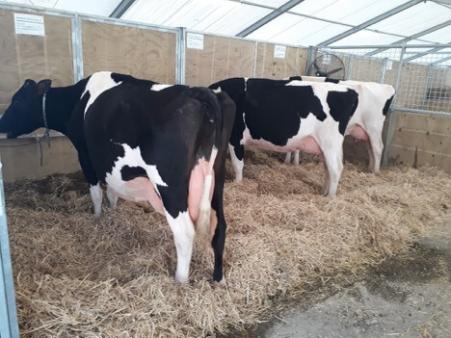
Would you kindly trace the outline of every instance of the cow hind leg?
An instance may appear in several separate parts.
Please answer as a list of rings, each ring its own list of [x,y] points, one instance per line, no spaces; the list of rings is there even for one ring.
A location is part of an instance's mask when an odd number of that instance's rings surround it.
[[[185,283],[188,282],[190,265],[192,255],[195,232],[193,223],[189,215],[188,210],[181,212],[175,217],[165,210],[166,218],[173,234],[177,257],[177,264],[175,278],[177,282]]]
[[[112,209],[116,208],[118,199],[118,195],[108,186],[107,185],[107,190],[106,192],[107,196],[110,206]]]
[[[370,157],[373,160],[370,160],[370,170],[374,173],[378,173],[380,170],[381,160],[383,148],[384,147],[381,135],[379,135],[381,134],[376,132],[370,131],[368,133],[370,145],[371,150]]]
[[[328,184],[327,196],[331,197],[335,197],[343,168],[343,156],[341,146],[340,148],[336,147],[337,148],[331,148],[323,150],[324,159],[329,179]]]
[[[243,177],[244,159],[244,147],[241,145],[236,146],[229,144],[229,150],[231,158],[232,165],[235,173],[235,181],[238,182],[242,181]]]

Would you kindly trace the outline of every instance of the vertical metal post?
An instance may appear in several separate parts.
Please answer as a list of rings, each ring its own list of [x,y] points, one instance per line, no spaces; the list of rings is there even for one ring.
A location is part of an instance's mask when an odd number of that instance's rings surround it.
[[[382,83],[384,83],[386,71],[388,62],[388,58],[384,58],[382,63],[381,66],[381,73],[379,82]]]
[[[15,295],[9,243],[4,194],[3,181],[1,170],[2,165],[0,159],[0,338],[19,338],[19,333],[16,310]]]
[[[308,73],[310,65],[311,65],[315,58],[317,53],[317,51],[316,47],[310,46],[309,45],[307,53],[307,57],[305,69],[304,74],[308,75],[312,75]]]
[[[77,14],[75,14],[72,19],[72,42],[73,64],[74,78],[74,82],[80,81],[84,76],[83,56],[82,35],[82,25],[80,16]]]
[[[185,74],[186,52],[186,27],[179,27],[177,32],[176,55],[176,84],[185,84]]]
[[[395,120],[396,110],[393,109],[389,113],[388,117],[387,126],[386,136],[384,142],[384,146],[382,158],[382,165],[387,167],[389,158],[389,150],[394,134],[395,130],[395,126],[396,118]],[[392,108],[394,107],[394,102],[396,102],[401,78],[405,52],[407,47],[403,46],[401,52],[398,66],[396,82],[395,83],[395,97],[392,103]]]
[[[352,80],[352,76],[353,56],[349,54],[348,59],[349,57],[348,66],[348,70],[345,75],[346,76],[346,80]]]

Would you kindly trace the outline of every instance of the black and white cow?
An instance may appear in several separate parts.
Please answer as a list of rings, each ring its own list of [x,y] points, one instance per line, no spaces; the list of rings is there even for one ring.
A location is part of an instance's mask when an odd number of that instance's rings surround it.
[[[381,158],[384,145],[382,138],[382,132],[384,123],[387,113],[395,94],[395,89],[391,85],[372,82],[354,81],[350,80],[342,81],[323,77],[301,76],[289,77],[290,80],[299,80],[319,82],[327,82],[338,83],[356,91],[359,96],[358,104],[356,110],[351,119],[346,130],[345,135],[350,135],[357,139],[367,141],[369,158],[369,169],[375,173],[380,171]],[[295,152],[294,157],[294,163],[299,165],[299,152]],[[288,152],[285,162],[289,163],[292,155]]]
[[[187,282],[195,230],[204,243],[211,238],[215,259],[213,278],[217,282],[223,278],[222,263],[226,226],[223,209],[224,164],[228,141],[234,120],[235,105],[228,95],[219,91],[215,93],[206,88],[193,88],[177,85],[162,85],[149,81],[135,79],[130,76],[100,71],[72,86],[61,88],[51,88],[49,79],[38,83],[28,79],[13,97],[11,104],[0,121],[0,132],[6,132],[9,137],[15,137],[45,126],[59,131],[67,135],[78,150],[82,169],[91,185],[105,182],[113,195],[134,201],[147,201],[159,212],[165,215],[173,234],[177,253],[176,281]]]
[[[228,93],[238,107],[230,142],[229,149],[237,181],[241,181],[244,162],[244,146],[251,146],[262,149],[283,152],[290,152],[299,150],[310,153],[322,154],[325,162],[326,178],[323,191],[325,195],[335,196],[343,167],[342,158],[342,145],[345,131],[357,105],[358,95],[355,90],[337,84],[300,81],[257,79],[233,78],[212,84],[209,88],[220,89]]]

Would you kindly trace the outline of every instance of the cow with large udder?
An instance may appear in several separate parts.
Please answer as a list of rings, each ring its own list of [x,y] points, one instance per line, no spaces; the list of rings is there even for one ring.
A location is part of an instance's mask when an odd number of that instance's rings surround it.
[[[355,81],[349,80],[343,81],[323,77],[301,76],[295,76],[288,79],[293,80],[301,80],[306,81],[338,83],[356,91],[359,96],[358,104],[356,110],[348,124],[345,135],[349,135],[356,139],[366,141],[368,147],[369,161],[369,169],[376,174],[380,171],[381,158],[384,145],[382,138],[382,132],[385,119],[390,106],[395,94],[395,90],[391,85],[372,82]],[[295,152],[294,157],[294,163],[299,165],[299,152]],[[288,152],[285,162],[288,163],[291,161],[291,154]]]
[[[187,282],[195,232],[200,237],[201,243],[212,242],[215,259],[213,277],[214,281],[222,281],[222,261],[226,228],[223,207],[223,190],[225,173],[224,162],[235,113],[235,105],[228,95],[220,91],[214,92],[206,88],[191,88],[179,85],[163,85],[125,75],[108,72],[99,72],[69,87],[51,88],[49,79],[37,83],[28,79],[13,97],[11,105],[0,120],[0,132],[7,133],[8,137],[14,137],[31,132],[40,127],[50,128],[66,134],[77,149],[82,169],[91,187],[91,195],[97,208],[101,199],[100,181],[106,183],[111,195],[133,201],[147,201],[158,211],[165,216],[173,233],[177,256],[176,281]],[[98,187],[97,195],[92,193],[93,187]]]
[[[244,163],[244,146],[252,146],[259,149],[282,152],[292,152],[298,150],[323,156],[326,172],[326,178],[323,191],[325,195],[335,196],[343,167],[342,152],[342,145],[346,128],[356,108],[358,100],[358,95],[356,91],[341,85],[330,83],[321,83],[301,81],[258,79],[232,78],[212,84],[210,88],[223,90],[229,94],[236,104],[237,112],[229,146],[233,166],[237,181],[241,181]]]

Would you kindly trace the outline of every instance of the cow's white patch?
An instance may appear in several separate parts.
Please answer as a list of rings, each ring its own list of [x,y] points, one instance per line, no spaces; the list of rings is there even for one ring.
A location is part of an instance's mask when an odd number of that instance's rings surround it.
[[[191,260],[195,232],[193,224],[188,212],[188,211],[180,212],[176,218],[174,218],[165,210],[166,218],[173,233],[177,256],[177,265],[175,277],[176,281],[184,283],[188,281],[190,264]]]
[[[235,172],[235,179],[237,182],[242,181],[243,175],[244,160],[239,160],[236,155],[235,152],[233,145],[229,144],[229,150],[232,162],[232,165]]]
[[[90,194],[94,207],[94,213],[97,218],[101,215],[102,197],[103,193],[99,183],[95,184],[97,185],[90,186]]]
[[[215,89],[212,89],[213,93],[217,94],[220,93],[221,93],[222,89],[221,91],[221,87],[219,87]]]
[[[82,94],[82,98],[88,91],[90,96],[85,108],[84,113],[86,116],[86,113],[91,104],[96,100],[99,95],[108,90],[112,88],[121,84],[121,81],[117,82],[113,80],[111,76],[112,72],[103,71],[92,74],[86,85],[84,92]]]
[[[153,84],[151,87],[151,91],[160,91],[173,86],[174,85],[168,84]]]
[[[122,179],[121,170],[124,166],[136,167],[140,167],[144,169],[155,190],[158,191],[157,186],[168,186],[162,179],[157,169],[156,165],[150,165],[146,163],[142,157],[139,146],[135,148],[132,148],[126,143],[120,145],[124,148],[124,156],[118,158],[114,163],[110,173],[106,173],[106,183],[113,188],[114,191],[118,193],[121,197],[134,200],[136,196],[129,196],[129,194],[133,194],[133,190],[127,189],[127,182]]]

